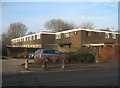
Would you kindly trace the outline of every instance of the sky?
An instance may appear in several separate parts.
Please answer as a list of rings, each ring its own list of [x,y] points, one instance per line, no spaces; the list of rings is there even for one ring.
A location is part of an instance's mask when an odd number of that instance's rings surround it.
[[[75,24],[76,26],[80,26],[81,23],[88,21],[94,23],[95,28],[104,28],[108,27],[112,29],[114,32],[114,30],[118,30],[118,2],[13,2],[9,2],[9,0],[5,2],[2,2],[2,32],[6,32],[8,30],[10,23],[18,22],[22,22],[24,24],[28,27],[28,32],[32,31],[33,32],[47,31],[46,30],[44,26],[45,22],[52,19],[61,19],[67,22]]]

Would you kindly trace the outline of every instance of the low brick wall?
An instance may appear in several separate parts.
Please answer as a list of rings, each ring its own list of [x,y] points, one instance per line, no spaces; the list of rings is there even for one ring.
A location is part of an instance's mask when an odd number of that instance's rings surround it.
[[[31,48],[17,47],[7,47],[7,56],[11,57],[15,57],[24,56],[30,53],[32,53],[36,51],[36,50],[40,48]]]
[[[3,45],[1,46],[2,56],[7,56],[7,46],[6,45]]]

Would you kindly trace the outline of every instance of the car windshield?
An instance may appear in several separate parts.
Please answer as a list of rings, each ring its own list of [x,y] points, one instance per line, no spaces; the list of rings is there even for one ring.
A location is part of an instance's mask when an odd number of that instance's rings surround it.
[[[39,50],[35,51],[35,54],[37,54],[41,52],[43,50],[41,49],[37,49]]]

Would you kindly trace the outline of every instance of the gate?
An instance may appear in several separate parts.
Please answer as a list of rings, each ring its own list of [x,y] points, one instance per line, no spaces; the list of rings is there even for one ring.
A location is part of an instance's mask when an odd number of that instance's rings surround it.
[[[113,62],[120,61],[119,56],[120,58],[120,46],[117,46],[113,47],[100,47],[99,57],[99,61],[102,62]]]

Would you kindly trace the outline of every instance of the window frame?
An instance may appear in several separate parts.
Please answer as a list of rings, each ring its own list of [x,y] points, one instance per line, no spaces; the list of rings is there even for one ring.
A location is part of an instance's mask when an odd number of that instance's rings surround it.
[[[75,34],[75,32],[70,32],[70,37],[73,37]]]
[[[41,39],[41,34],[37,34],[37,39]]]
[[[57,39],[61,39],[61,34],[56,34],[55,37]]]
[[[64,36],[65,34],[65,38],[66,38],[70,37],[70,33],[65,33]]]
[[[109,33],[105,33],[105,38],[110,38],[110,34]]]
[[[116,39],[117,37],[118,36],[114,33],[112,33],[112,39]]]
[[[86,31],[86,36],[91,36],[91,31]]]

